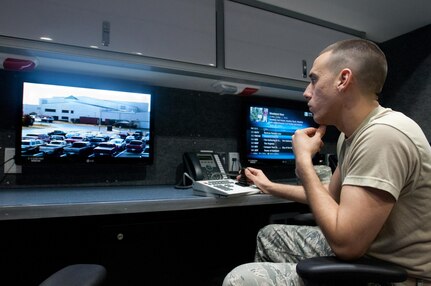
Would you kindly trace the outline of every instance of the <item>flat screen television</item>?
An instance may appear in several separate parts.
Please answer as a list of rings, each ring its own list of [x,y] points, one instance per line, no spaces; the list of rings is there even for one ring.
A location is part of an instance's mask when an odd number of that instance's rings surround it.
[[[313,119],[313,114],[309,112],[305,102],[299,102],[262,98],[260,99],[246,100],[243,105],[243,123],[242,154],[241,156],[243,165],[261,168],[272,166],[285,167],[294,166],[295,158],[292,146],[292,136],[297,129],[302,129],[316,125]]]
[[[154,154],[154,126],[152,112],[152,103],[153,97],[149,88],[135,82],[86,77],[69,76],[65,75],[59,76],[20,76],[15,90],[22,98],[22,115],[17,138],[17,152],[15,158],[18,164],[25,165],[29,164],[76,163],[138,163],[147,164],[152,163]]]

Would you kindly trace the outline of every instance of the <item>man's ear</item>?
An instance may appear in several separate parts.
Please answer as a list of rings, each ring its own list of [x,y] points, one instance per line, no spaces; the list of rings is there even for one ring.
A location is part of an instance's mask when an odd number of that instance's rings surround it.
[[[337,85],[338,90],[340,91],[344,90],[348,87],[352,80],[352,72],[350,69],[346,68],[340,72]]]

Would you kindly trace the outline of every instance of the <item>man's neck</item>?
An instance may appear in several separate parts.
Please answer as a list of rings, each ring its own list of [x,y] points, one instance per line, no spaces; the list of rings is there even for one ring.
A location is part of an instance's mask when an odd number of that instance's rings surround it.
[[[357,104],[346,107],[343,111],[342,117],[342,121],[338,129],[345,134],[346,137],[350,137],[361,124],[373,110],[379,106],[379,104],[377,100],[367,101],[362,101]]]

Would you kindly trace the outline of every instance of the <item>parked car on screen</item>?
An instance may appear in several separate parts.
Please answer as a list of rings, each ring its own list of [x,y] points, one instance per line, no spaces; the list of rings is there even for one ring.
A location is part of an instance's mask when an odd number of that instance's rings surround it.
[[[123,128],[135,128],[137,127],[136,123],[132,122],[134,121],[123,120],[122,121],[118,121],[114,123],[115,128],[116,127]]]
[[[101,143],[96,147],[93,150],[94,157],[95,156],[114,156],[117,152],[117,147],[114,143],[104,142],[102,143]]]
[[[51,135],[50,138],[51,136],[51,141],[56,140],[64,141],[65,140],[65,136],[61,135]]]
[[[65,136],[66,138],[70,138],[74,136],[81,136],[80,132],[76,131],[70,131],[68,132],[67,132]]]
[[[84,137],[82,136],[73,136],[69,138],[67,138],[64,140],[68,143],[66,144],[73,144],[75,142],[83,141],[84,139]]]
[[[93,148],[98,146],[100,144],[107,141],[105,140],[107,139],[100,137],[94,137],[92,138],[88,141]]]
[[[125,139],[128,135],[129,137],[129,133],[126,131],[122,131],[117,134],[121,137],[119,138]]]
[[[22,125],[25,126],[32,126],[34,122],[34,118],[29,115],[30,114],[25,114],[24,116],[23,114],[22,121]]]
[[[51,116],[42,116],[41,118],[41,122],[43,122],[52,123],[54,120],[55,119]]]
[[[52,140],[50,143],[39,147],[39,151],[40,151],[46,154],[44,155],[57,156],[61,156],[63,153],[64,149],[67,145],[66,141],[62,140]]]
[[[93,149],[90,145],[90,143],[88,142],[83,141],[80,141],[72,143],[72,145],[64,148],[64,153],[69,156],[83,156],[87,157],[88,155],[92,153]]]
[[[36,139],[39,139],[45,142],[45,143],[49,143],[51,139],[49,135],[45,134],[30,133],[25,135],[28,137],[32,137]]]
[[[110,140],[110,136],[111,136],[110,134],[98,133],[93,137],[102,138],[106,141],[104,142],[106,142]]]
[[[67,133],[61,130],[53,130],[53,131],[48,133],[49,136],[58,135],[62,136],[66,136]]]
[[[58,147],[60,146],[65,147],[67,146],[67,142],[64,140],[53,140],[48,144],[44,145],[44,147]]]
[[[143,132],[141,131],[136,131],[131,135],[137,140],[142,140],[143,136]]]
[[[139,153],[143,151],[145,147],[145,142],[144,142],[141,140],[131,140],[126,146],[127,152],[134,152]]]
[[[44,143],[42,140],[38,139],[25,139],[21,140],[21,150],[22,152],[35,151],[39,151],[39,147],[45,144]]]
[[[90,139],[95,137],[95,134],[92,132],[86,132],[84,133],[79,135],[81,136],[85,139],[82,141],[89,141]]]
[[[130,143],[132,140],[135,140],[135,137],[130,135],[126,137],[125,140],[126,144]]]
[[[142,140],[143,140],[146,142],[147,146],[150,140],[150,134],[148,131],[144,136]]]
[[[117,150],[121,151],[119,150],[124,150],[126,148],[126,144],[125,140],[124,140],[120,138],[114,138],[116,139],[112,139],[108,142],[111,143],[112,143],[116,145],[117,149]]]

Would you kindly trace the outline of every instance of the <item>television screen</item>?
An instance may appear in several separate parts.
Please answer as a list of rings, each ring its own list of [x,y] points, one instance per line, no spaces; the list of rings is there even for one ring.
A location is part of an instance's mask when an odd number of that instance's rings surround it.
[[[296,130],[306,128],[311,126],[315,126],[312,113],[308,111],[307,107],[298,103],[264,101],[260,103],[253,102],[245,105],[246,111],[244,117],[245,123],[245,153],[246,165],[250,166],[269,165],[290,165],[294,164],[294,155],[292,147],[292,136]]]
[[[153,158],[153,126],[151,112],[152,94],[141,89],[129,91],[126,85],[116,89],[105,87],[99,83],[97,87],[65,84],[38,82],[22,80],[22,128],[19,136],[20,146],[16,158],[22,164],[32,163],[71,162],[91,163],[104,162],[122,162],[151,163]]]

